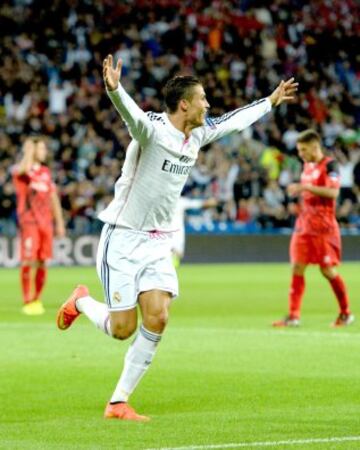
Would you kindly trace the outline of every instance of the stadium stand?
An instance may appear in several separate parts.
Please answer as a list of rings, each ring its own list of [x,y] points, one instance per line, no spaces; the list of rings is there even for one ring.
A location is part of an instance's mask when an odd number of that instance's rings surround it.
[[[186,185],[185,194],[191,196],[216,196],[219,206],[200,217],[190,215],[188,220],[193,229],[210,228],[217,224],[239,224],[246,230],[278,229],[292,226],[297,206],[287,198],[284,187],[299,176],[300,163],[296,155],[295,143],[298,132],[309,127],[315,128],[322,134],[326,148],[339,160],[342,182],[338,210],[339,221],[344,228],[360,229],[360,60],[358,52],[360,44],[359,4],[354,0],[341,0],[305,2],[297,0],[275,0],[270,4],[263,0],[189,1],[169,0],[117,1],[55,0],[46,8],[41,0],[4,0],[0,7],[1,25],[0,110],[0,233],[15,234],[15,208],[14,189],[11,183],[11,170],[25,136],[34,133],[48,135],[52,158],[50,162],[60,193],[68,230],[76,234],[93,233],[100,230],[96,215],[111,199],[114,181],[120,174],[129,137],[104,92],[101,71],[102,58],[110,52],[123,59],[123,84],[143,109],[157,111],[163,108],[160,88],[169,77],[178,73],[197,74],[205,85],[212,115],[219,115],[269,93],[282,78],[294,76],[301,85],[297,103],[279,108],[275,113],[241,134],[228,137],[204,150]]]

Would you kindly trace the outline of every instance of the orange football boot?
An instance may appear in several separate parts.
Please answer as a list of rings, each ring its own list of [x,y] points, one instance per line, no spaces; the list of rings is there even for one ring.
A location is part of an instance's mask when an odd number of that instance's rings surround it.
[[[60,330],[65,330],[69,328],[76,319],[81,313],[77,310],[76,305],[76,300],[89,295],[89,291],[87,287],[83,285],[78,285],[74,290],[71,295],[63,305],[59,308],[57,315],[57,325]]]
[[[108,403],[105,410],[104,417],[108,419],[110,418],[133,421],[146,422],[150,420],[149,417],[137,414],[133,408],[126,403],[116,403],[114,404]]]

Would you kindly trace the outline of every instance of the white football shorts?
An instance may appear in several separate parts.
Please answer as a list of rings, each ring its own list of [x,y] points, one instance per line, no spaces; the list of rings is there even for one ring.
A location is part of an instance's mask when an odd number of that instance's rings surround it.
[[[168,292],[175,298],[178,294],[178,282],[177,275],[172,262],[171,251],[172,234],[154,231],[146,232],[120,228],[113,225],[105,224],[102,230],[97,253],[97,272],[104,288],[105,298],[109,311],[120,311],[135,308],[139,293],[155,289]]]
[[[181,228],[173,233],[171,246],[173,251],[182,258],[184,256],[185,246],[185,233],[184,228]]]

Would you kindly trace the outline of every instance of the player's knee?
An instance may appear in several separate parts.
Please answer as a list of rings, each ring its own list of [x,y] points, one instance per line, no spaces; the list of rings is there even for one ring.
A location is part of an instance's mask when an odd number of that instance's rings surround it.
[[[27,260],[25,260],[21,262],[21,267],[33,267],[34,264],[33,261]]]
[[[136,327],[129,325],[115,324],[111,324],[111,329],[112,337],[119,340],[125,340],[131,336],[134,332],[136,328]]]
[[[160,310],[152,312],[151,314],[147,314],[147,315],[144,319],[144,326],[150,331],[161,333],[165,328],[168,322],[168,318],[169,314],[166,308]]]
[[[304,265],[295,263],[294,265],[293,263],[293,274],[296,275],[303,275],[305,271],[305,267]]]
[[[336,275],[336,273],[334,269],[330,267],[320,267],[320,270],[323,276],[328,279],[330,280],[333,279]]]

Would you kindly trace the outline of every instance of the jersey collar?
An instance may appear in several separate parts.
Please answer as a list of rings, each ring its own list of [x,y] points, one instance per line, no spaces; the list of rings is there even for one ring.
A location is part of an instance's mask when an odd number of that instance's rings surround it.
[[[181,131],[176,128],[171,122],[166,112],[164,112],[163,115],[166,122],[169,127],[171,132],[179,137],[183,139],[185,139],[185,134]]]

